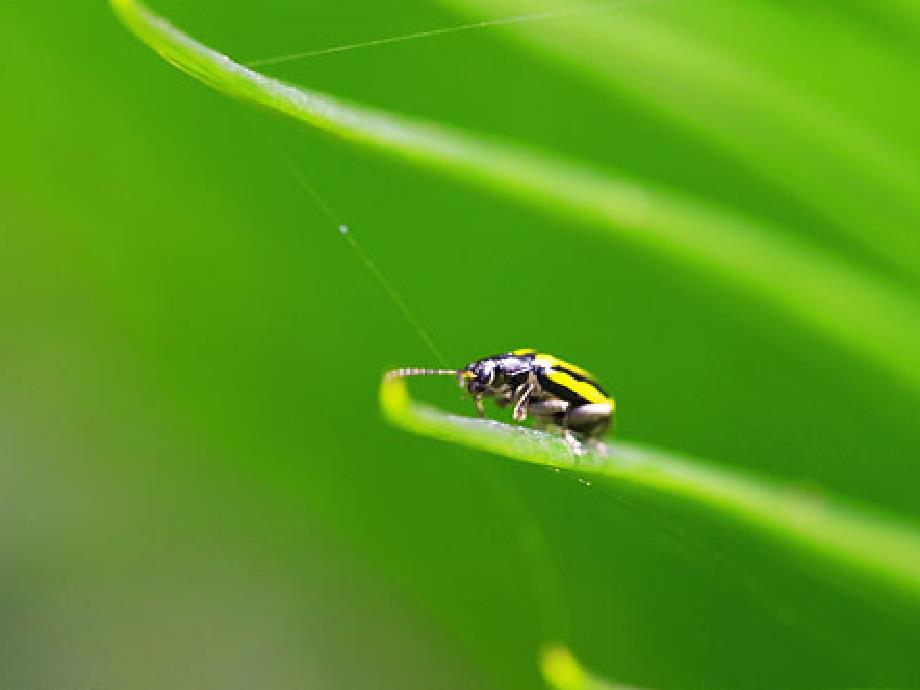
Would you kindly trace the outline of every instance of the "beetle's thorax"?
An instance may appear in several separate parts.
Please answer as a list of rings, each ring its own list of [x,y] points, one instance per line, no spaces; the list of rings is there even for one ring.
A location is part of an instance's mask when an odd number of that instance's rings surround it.
[[[507,353],[483,358],[470,363],[463,371],[463,376],[468,392],[474,395],[490,396],[500,398],[507,397],[512,391],[530,378],[533,370],[533,354],[521,355],[513,353]]]

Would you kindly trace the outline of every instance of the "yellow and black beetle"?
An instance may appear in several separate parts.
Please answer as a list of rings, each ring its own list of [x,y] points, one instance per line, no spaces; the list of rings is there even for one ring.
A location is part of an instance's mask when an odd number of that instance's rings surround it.
[[[460,384],[474,399],[479,416],[484,416],[483,398],[492,398],[501,407],[513,405],[513,420],[523,421],[532,416],[538,429],[559,428],[570,448],[579,455],[584,452],[582,441],[601,447],[601,438],[610,427],[615,407],[614,399],[605,392],[593,375],[552,355],[525,348],[475,360],[462,369],[418,369],[408,368],[393,370],[391,376],[442,375],[457,375]]]

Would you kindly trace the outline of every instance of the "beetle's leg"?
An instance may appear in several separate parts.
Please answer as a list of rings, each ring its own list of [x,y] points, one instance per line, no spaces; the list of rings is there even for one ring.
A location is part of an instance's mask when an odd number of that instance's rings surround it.
[[[557,398],[535,401],[531,397],[527,407],[527,411],[530,416],[534,417],[538,427],[545,427],[551,424],[558,426],[562,426],[565,412],[567,411],[570,405],[567,401]]]
[[[541,431],[550,432],[560,432],[563,430],[564,418],[565,413],[570,404],[565,400],[554,398],[534,401],[531,396],[531,401],[528,406],[528,413],[534,420],[534,428]]]
[[[574,456],[582,456],[586,454],[586,450],[584,445],[569,428],[563,428],[563,439]]]
[[[512,402],[512,395],[510,391],[502,391],[496,393],[493,397],[495,404],[500,407],[504,407]]]
[[[485,412],[484,408],[481,394],[474,395],[474,401],[476,408],[478,416],[481,418],[485,417]]]
[[[530,396],[534,388],[533,384],[527,383],[518,388],[513,397],[514,406],[513,411],[513,419],[520,422],[526,420],[527,416],[527,404]]]
[[[612,407],[611,403],[594,403],[570,408],[566,413],[564,421],[565,427],[583,434],[587,441],[599,452],[603,452],[605,448],[600,439],[609,428],[611,423]]]

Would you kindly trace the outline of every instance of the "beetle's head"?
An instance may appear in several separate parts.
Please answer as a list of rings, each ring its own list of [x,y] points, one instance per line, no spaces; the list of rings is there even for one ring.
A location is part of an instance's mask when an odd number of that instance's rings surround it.
[[[494,387],[501,376],[501,370],[493,359],[484,359],[472,363],[459,372],[459,385],[463,387],[472,395],[489,395],[494,391]]]

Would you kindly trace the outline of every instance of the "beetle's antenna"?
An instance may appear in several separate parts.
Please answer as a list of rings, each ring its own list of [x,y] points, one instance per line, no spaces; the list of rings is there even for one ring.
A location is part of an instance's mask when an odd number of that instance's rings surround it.
[[[413,376],[431,376],[446,375],[457,376],[459,372],[454,369],[415,368],[398,368],[387,372],[385,378],[388,380],[395,378],[401,378]]]
[[[287,156],[279,152],[282,158],[300,185],[311,197],[326,216],[337,226],[340,233],[361,261],[382,287],[384,291],[435,357],[437,362],[442,366],[446,366],[446,361],[431,337],[415,316],[398,292],[385,277],[376,265],[364,251],[353,236],[348,226],[344,223],[340,219],[325,200],[308,181],[302,171]],[[456,375],[458,370],[449,370],[449,374]],[[422,373],[414,374],[406,373],[405,376],[414,375],[427,375]]]

